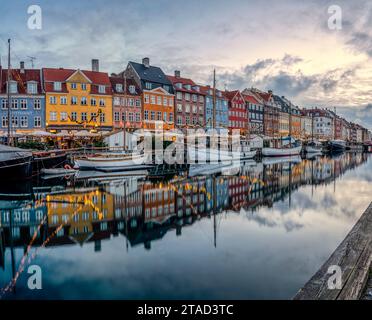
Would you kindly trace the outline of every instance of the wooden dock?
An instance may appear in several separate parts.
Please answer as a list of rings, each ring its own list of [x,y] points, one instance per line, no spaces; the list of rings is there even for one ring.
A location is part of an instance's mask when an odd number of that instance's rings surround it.
[[[331,256],[314,276],[299,291],[294,298],[294,300],[356,300],[360,299],[364,293],[368,279],[372,256],[372,202],[359,220],[347,236]],[[340,289],[330,289],[328,285],[328,281],[332,275],[327,272],[330,266],[340,266],[342,274]]]

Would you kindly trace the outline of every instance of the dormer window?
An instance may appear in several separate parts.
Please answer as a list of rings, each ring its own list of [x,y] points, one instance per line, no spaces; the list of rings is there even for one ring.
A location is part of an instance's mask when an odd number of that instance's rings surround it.
[[[15,81],[10,81],[9,85],[10,83],[9,90],[10,88],[10,93],[14,93],[14,94],[18,93],[17,82]]]
[[[123,85],[121,84],[116,84],[115,86],[115,90],[118,92],[123,92]]]
[[[145,85],[145,86],[147,90],[151,90],[152,88],[152,84],[150,82],[146,82]]]
[[[105,87],[104,85],[99,85],[98,89],[99,93],[103,93],[104,94],[106,92]]]
[[[135,94],[136,93],[135,86],[134,85],[130,85],[129,87],[129,91],[131,94]]]
[[[195,91],[200,92],[200,87],[199,86],[195,86],[194,89]]]
[[[182,89],[182,83],[177,83],[176,86],[177,88]]]
[[[191,85],[188,84],[185,86],[187,90],[191,90]]]
[[[37,94],[37,83],[35,82],[27,82],[27,93],[30,94]]]
[[[54,82],[54,86],[53,84],[54,88],[54,91],[61,91],[62,90],[62,86],[61,82]]]

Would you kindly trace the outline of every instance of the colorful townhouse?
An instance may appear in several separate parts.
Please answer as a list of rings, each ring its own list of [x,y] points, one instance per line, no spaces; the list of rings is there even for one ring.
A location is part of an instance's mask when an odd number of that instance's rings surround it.
[[[243,96],[239,90],[233,91],[225,91],[224,96],[228,99],[229,103],[229,131],[236,130],[236,129],[240,130],[240,134],[245,136],[249,134],[249,129],[248,112],[246,106],[245,100]]]
[[[169,79],[159,67],[151,66],[149,58],[144,58],[141,63],[129,62],[126,70],[119,74],[121,76],[125,75],[126,79],[133,79],[142,91],[142,110],[143,128],[150,130],[160,129],[169,130],[174,129],[174,93],[173,86]]]
[[[302,139],[307,140],[311,139],[313,135],[313,118],[305,113],[304,110],[301,110],[301,133]]]
[[[264,133],[264,106],[254,94],[250,92],[246,89],[246,90],[242,92],[245,101],[249,116],[249,126],[250,134],[263,135]]]
[[[137,84],[133,79],[127,79],[121,76],[111,76],[110,81],[112,86],[113,98],[113,126],[114,130],[122,130],[124,129],[130,132],[131,131],[142,128],[142,93],[140,88]]]
[[[27,134],[45,128],[45,97],[42,89],[41,78],[41,71],[36,69],[25,69],[24,62],[20,62],[20,69],[11,69],[10,75],[11,111],[11,125],[12,133]],[[8,70],[4,69],[0,66],[0,132],[6,133],[8,129],[8,99],[7,92]]]
[[[111,131],[113,126],[112,89],[110,80],[108,74],[103,72],[98,72],[98,66],[93,64],[93,71],[79,70],[80,69],[47,68],[42,68],[43,86],[45,91],[46,101],[46,129],[53,132],[64,130],[74,131],[83,129],[88,130],[107,131]]]
[[[167,76],[170,82],[172,83],[175,94],[175,115],[176,127],[181,129],[188,128],[205,128],[205,93],[201,91],[201,87],[192,80],[187,78],[182,78],[180,71],[176,70],[174,76]]]
[[[228,130],[229,126],[229,102],[227,98],[226,98],[221,90],[216,89],[215,97],[216,103],[216,110],[215,114],[216,114],[215,128],[217,131],[224,130]],[[214,97],[213,89],[209,86],[202,86],[201,89],[205,95],[205,128],[209,129],[213,128],[214,123],[213,119]]]
[[[308,116],[313,117],[314,127],[314,136],[319,139],[323,139],[327,140],[334,139],[334,122],[333,117],[328,110],[316,108],[314,109],[305,109],[304,108],[303,113]]]

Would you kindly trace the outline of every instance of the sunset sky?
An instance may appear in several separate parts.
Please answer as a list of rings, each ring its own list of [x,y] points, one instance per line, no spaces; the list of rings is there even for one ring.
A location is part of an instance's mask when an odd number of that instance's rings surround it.
[[[31,67],[27,56],[36,56],[35,67],[59,67],[89,69],[91,58],[100,59],[100,69],[109,73],[123,71],[129,60],[140,61],[145,56],[150,57],[151,64],[159,66],[167,73],[173,73],[175,69],[180,69],[182,75],[200,83],[210,83],[213,67],[217,72],[218,84],[221,89],[242,89],[253,86],[265,90],[272,89],[277,95],[284,95],[301,107],[338,107],[338,112],[348,118],[372,129],[372,2],[367,0],[347,1],[330,1],[312,0],[308,1],[282,0],[253,1],[243,0],[208,0],[198,1],[164,0],[56,1],[1,0],[0,8],[3,15],[0,25],[0,55],[5,66],[7,55],[6,40],[12,38],[12,67],[18,67],[20,60],[26,60],[26,66]],[[27,7],[33,4],[41,5],[43,22],[42,30],[29,30],[27,26]],[[328,25],[328,7],[335,4],[342,8],[342,30],[329,30]]]

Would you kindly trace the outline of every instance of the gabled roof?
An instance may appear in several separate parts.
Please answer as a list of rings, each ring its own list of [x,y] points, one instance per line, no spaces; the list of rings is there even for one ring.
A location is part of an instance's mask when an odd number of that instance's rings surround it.
[[[235,90],[233,91],[224,91],[223,94],[226,98],[230,100],[234,99],[234,97],[238,95],[238,94],[242,96],[239,90]]]
[[[19,69],[11,69],[11,77],[12,81],[17,81],[18,87],[18,94],[27,94],[27,82],[33,81],[37,82],[38,94],[42,94],[41,78],[41,74],[40,69],[25,69],[23,74]],[[1,74],[0,79],[1,79],[0,88],[0,93],[7,93],[7,85],[8,69],[0,69]]]
[[[78,72],[82,73],[91,83],[91,93],[96,94],[102,94],[98,92],[98,86],[102,85],[109,88],[108,90],[106,87],[106,94],[111,94],[111,83],[109,77],[107,73],[101,72],[82,70],[75,69],[53,68],[43,68],[42,71],[44,84],[44,88],[46,92],[54,92],[53,82],[62,82],[62,90],[57,92],[67,92],[66,81],[74,74]]]
[[[248,102],[252,103],[253,104],[261,104],[253,95],[243,94],[241,95],[243,96],[245,101]]]
[[[202,95],[206,94],[200,89],[200,91],[195,90],[195,87],[197,87],[201,88],[201,86],[196,84],[193,80],[186,78],[172,76],[168,75],[167,77],[172,84],[173,84],[175,91],[180,91],[195,94],[204,94]],[[182,84],[182,88],[178,87],[177,84],[180,83]],[[185,86],[189,85],[191,86],[190,90],[185,87]]]
[[[161,68],[153,66],[146,67],[143,64],[130,61],[128,65],[131,65],[138,75],[142,81],[146,81],[151,82],[172,86],[172,84],[165,74],[164,73]]]
[[[117,76],[113,76],[109,78],[111,83],[114,94],[125,94],[124,91],[122,92],[116,90],[116,84],[122,84],[123,90],[124,90],[126,83],[126,94],[129,95],[133,95],[129,90],[129,87],[133,85],[134,87],[135,85],[135,93],[134,95],[139,95],[141,94],[141,90],[137,84],[134,80],[135,79],[126,79],[126,81],[123,77]]]

